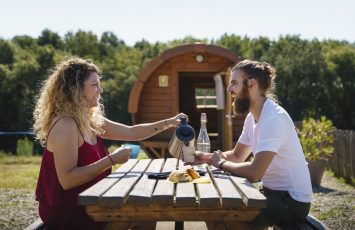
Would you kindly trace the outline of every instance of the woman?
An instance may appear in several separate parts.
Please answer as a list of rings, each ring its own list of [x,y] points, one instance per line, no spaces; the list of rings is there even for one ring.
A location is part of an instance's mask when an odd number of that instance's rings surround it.
[[[55,67],[52,73],[44,83],[37,98],[34,113],[34,130],[36,137],[45,147],[42,159],[36,192],[36,199],[39,203],[39,214],[47,229],[99,229],[103,227],[101,223],[96,223],[86,214],[84,209],[76,204],[77,195],[111,173],[111,165],[120,164],[127,162],[131,149],[122,147],[109,154],[103,144],[102,138],[116,140],[135,141],[147,138],[171,127],[179,125],[179,119],[180,115],[153,123],[142,124],[133,126],[128,126],[111,121],[103,116],[103,106],[100,102],[100,96],[103,91],[100,85],[100,71],[92,62],[80,58],[74,57],[60,63]]]

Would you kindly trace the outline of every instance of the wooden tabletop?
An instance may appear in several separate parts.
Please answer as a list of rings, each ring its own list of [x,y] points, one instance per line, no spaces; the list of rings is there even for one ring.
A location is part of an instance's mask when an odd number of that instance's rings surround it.
[[[148,179],[146,173],[155,172],[168,172],[185,167],[182,162],[174,158],[168,158],[166,159],[145,159],[139,160],[135,159],[131,159],[120,167],[110,175],[80,194],[78,198],[78,204],[82,206],[86,206],[87,213],[96,221],[112,222],[115,221],[242,221],[249,221],[255,218],[261,208],[266,207],[266,197],[256,189],[250,182],[243,178],[233,176],[224,172],[208,166],[197,166],[202,170],[208,171],[205,176],[210,178],[212,182],[199,184],[191,183],[172,183],[166,180]]]

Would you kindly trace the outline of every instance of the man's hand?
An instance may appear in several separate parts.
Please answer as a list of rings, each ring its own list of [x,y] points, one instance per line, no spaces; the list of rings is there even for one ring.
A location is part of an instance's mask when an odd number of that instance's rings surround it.
[[[224,161],[226,161],[226,156],[221,150],[217,150],[216,152],[215,150],[211,158],[210,163],[212,165],[216,167],[217,168],[219,168],[220,164]]]
[[[195,154],[195,161],[193,162],[185,162],[184,165],[200,165],[205,163],[210,164],[210,160],[212,155],[211,153],[206,153],[197,151]]]

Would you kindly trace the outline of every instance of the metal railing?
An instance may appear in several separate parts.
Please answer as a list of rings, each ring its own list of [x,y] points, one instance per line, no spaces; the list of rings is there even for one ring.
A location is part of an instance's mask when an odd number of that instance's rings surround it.
[[[14,154],[16,153],[16,148],[17,142],[19,139],[23,139],[27,137],[29,139],[34,142],[34,151],[37,152],[41,152],[41,147],[39,143],[34,140],[34,133],[27,131],[6,132],[1,131],[0,132],[0,151],[8,152]]]

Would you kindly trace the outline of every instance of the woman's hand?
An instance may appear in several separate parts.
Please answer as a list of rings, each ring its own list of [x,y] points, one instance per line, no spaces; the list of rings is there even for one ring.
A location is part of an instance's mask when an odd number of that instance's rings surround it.
[[[210,164],[210,160],[212,155],[212,153],[206,153],[197,151],[195,154],[195,161],[193,162],[187,162],[183,164],[186,165],[197,165],[206,164],[204,163]]]
[[[126,147],[122,146],[118,148],[113,152],[110,155],[115,163],[117,164],[121,164],[127,162],[130,156],[132,149],[130,147]]]
[[[186,114],[182,113],[181,113],[179,114],[178,114],[175,116],[171,118],[166,119],[165,121],[167,126],[170,127],[175,127],[179,126],[181,122],[180,118],[181,116],[185,116],[187,119],[188,121],[188,116]]]
[[[210,164],[216,167],[216,168],[220,168],[220,164],[225,161],[226,161],[226,156],[221,150],[217,150],[216,152],[215,150],[211,157],[210,162]]]

